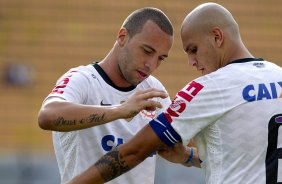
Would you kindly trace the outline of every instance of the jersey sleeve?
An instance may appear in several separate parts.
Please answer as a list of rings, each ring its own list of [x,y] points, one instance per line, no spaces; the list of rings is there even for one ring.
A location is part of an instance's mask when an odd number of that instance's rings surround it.
[[[219,89],[218,85],[212,80],[206,77],[201,77],[191,82],[178,92],[171,104],[166,111],[167,116],[173,128],[178,132],[182,139],[183,144],[187,144],[191,138],[192,138],[198,133],[209,125],[216,121],[220,117],[225,113],[224,102],[224,96],[231,94],[224,94],[224,90]]]
[[[187,145],[190,139],[191,139],[198,133],[214,122],[225,113],[227,109],[224,107],[225,99],[230,96],[230,92],[221,86],[213,80],[206,77],[202,77],[193,81],[188,84],[181,90],[177,94],[172,102],[163,114],[162,114],[150,122],[150,124],[153,129],[163,142],[170,146],[174,145],[177,141],[182,141],[184,145]]]
[[[50,93],[47,98],[52,97],[60,97],[68,101],[76,103],[83,103],[86,101],[87,97],[88,86],[90,85],[89,79],[86,76],[83,71],[82,72],[79,68],[75,68],[70,70],[61,77],[60,77],[55,86]]]

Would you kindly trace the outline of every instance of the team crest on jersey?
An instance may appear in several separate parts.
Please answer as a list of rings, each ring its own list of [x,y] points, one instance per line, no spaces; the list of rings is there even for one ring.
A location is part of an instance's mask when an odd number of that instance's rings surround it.
[[[152,119],[156,117],[157,113],[156,111],[151,111],[143,110],[140,112],[143,118],[145,118]]]
[[[151,111],[143,110],[138,114],[141,115],[144,119],[148,119],[151,120],[157,116],[157,112],[155,111]],[[130,122],[133,118],[134,117],[125,119],[126,121]]]
[[[180,113],[181,113],[185,110],[186,106],[186,104],[184,100],[176,98],[176,99],[173,100],[173,101],[167,110],[167,113],[174,117],[178,117]]]
[[[149,119],[150,120],[156,117],[157,115],[157,111],[152,111],[142,110],[139,114],[145,119]],[[134,117],[125,119],[127,122],[130,122],[133,118]],[[121,101],[120,104],[121,104],[126,101]]]

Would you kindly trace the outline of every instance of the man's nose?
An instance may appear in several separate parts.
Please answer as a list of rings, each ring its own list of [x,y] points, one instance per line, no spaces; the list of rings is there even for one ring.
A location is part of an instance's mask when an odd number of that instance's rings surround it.
[[[158,59],[159,58],[153,57],[149,58],[145,61],[145,67],[149,68],[151,70],[155,69],[157,67]]]
[[[188,61],[189,65],[194,66],[196,66],[196,62],[197,63],[195,58],[193,57],[188,57]]]

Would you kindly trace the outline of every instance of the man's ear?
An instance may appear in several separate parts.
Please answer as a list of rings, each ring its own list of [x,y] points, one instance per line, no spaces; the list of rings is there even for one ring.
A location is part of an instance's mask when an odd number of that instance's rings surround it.
[[[214,38],[215,44],[219,47],[221,47],[224,41],[224,32],[222,31],[223,30],[217,27],[215,27],[215,29],[214,27],[212,31]]]
[[[128,32],[126,28],[121,28],[118,33],[117,37],[117,41],[120,46],[124,46],[124,45],[126,42],[128,38]]]

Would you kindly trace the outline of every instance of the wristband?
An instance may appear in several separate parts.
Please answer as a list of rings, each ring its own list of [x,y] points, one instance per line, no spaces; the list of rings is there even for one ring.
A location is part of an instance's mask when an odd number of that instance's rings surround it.
[[[188,158],[185,162],[187,164],[191,164],[189,163],[193,164],[192,161],[193,161],[194,149],[190,147],[189,150],[190,150],[190,154]]]

